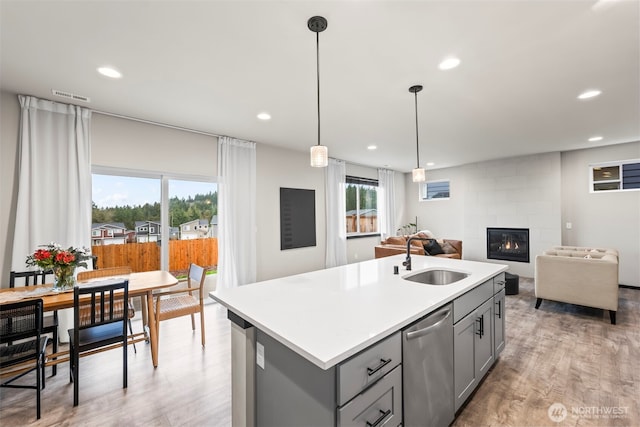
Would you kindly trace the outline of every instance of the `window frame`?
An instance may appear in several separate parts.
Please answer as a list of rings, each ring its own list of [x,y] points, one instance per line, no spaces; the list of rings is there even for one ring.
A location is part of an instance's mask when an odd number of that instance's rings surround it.
[[[376,193],[376,207],[375,205],[376,213],[378,211],[379,179],[360,177],[350,175],[346,175],[345,180],[345,188],[344,192],[345,202],[345,210],[344,214],[346,219],[346,193],[348,185],[352,185],[356,186],[356,224],[358,231],[360,227],[360,188],[363,186],[375,187]],[[377,230],[373,232],[361,232],[361,231],[346,233],[346,238],[348,239],[364,237],[379,236],[380,234],[380,225],[377,219],[377,213],[376,215],[376,226]]]
[[[169,271],[169,241],[171,237],[171,233],[169,221],[169,181],[174,180],[201,182],[218,183],[217,177],[174,173],[165,173],[157,171],[152,171],[96,165],[91,165],[91,174],[119,176],[154,179],[158,179],[160,184],[160,213],[161,211],[159,237],[161,241],[160,248],[160,265],[162,270]],[[93,194],[89,203],[91,204],[93,200]]]
[[[640,191],[640,188],[624,188],[624,181],[623,170],[625,165],[633,165],[635,164],[640,165],[640,159],[630,159],[626,160],[614,161],[589,164],[588,168],[589,178],[589,193],[593,194],[604,193],[610,193],[636,191]],[[618,167],[618,178],[609,180],[594,180],[594,173],[595,169],[608,168],[611,167]],[[612,189],[606,189],[596,190],[595,187],[598,184],[613,184],[618,183],[618,188]]]
[[[419,202],[431,202],[449,200],[451,199],[451,180],[447,178],[445,179],[441,179],[426,181],[422,183],[418,186],[418,198]],[[441,183],[445,181],[448,185],[448,191],[449,195],[448,197],[430,198],[425,198],[428,193],[428,188],[429,184]]]

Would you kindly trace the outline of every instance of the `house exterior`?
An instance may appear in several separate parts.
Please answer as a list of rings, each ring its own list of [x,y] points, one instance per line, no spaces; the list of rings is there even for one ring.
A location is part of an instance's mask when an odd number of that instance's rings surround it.
[[[139,243],[158,242],[160,239],[161,229],[161,225],[159,222],[151,221],[135,221],[135,234],[136,238],[135,242]]]
[[[91,236],[92,246],[101,246],[115,244],[122,244],[126,243],[127,237],[126,227],[125,227],[124,223],[92,223]]]
[[[209,237],[210,223],[205,219],[197,219],[195,220],[189,221],[180,225],[180,240],[186,240]]]
[[[218,219],[217,215],[213,215],[211,219],[209,230],[209,236],[207,237],[213,237],[213,238],[217,237],[218,231]]]

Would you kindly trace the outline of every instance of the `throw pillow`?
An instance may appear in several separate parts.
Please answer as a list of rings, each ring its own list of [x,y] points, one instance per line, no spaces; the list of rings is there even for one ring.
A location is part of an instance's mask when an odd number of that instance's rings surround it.
[[[445,253],[439,243],[434,239],[429,239],[431,240],[426,241],[424,245],[424,249],[428,254],[433,256]]]

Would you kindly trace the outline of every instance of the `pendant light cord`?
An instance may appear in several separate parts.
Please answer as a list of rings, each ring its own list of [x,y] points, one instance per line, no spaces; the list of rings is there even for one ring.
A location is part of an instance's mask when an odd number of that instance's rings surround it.
[[[417,160],[417,164],[416,168],[419,168],[419,146],[418,129],[418,125],[417,96],[417,92],[414,92],[415,102],[415,112],[416,132],[416,148]]]
[[[319,32],[316,32],[316,40],[317,62],[317,105],[318,127],[317,131],[318,135],[318,140],[317,144],[319,147],[321,141],[320,134],[320,82],[319,59]]]

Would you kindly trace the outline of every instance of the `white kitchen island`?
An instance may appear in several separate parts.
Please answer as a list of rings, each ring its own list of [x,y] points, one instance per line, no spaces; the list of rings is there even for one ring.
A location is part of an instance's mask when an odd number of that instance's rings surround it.
[[[423,256],[412,256],[412,271],[406,271],[402,265],[403,255],[388,257],[251,284],[232,289],[221,288],[211,293],[211,297],[226,307],[234,324],[232,347],[234,363],[242,365],[233,367],[233,383],[240,382],[245,386],[234,389],[234,425],[253,425],[254,379],[253,365],[262,370],[272,355],[259,341],[255,347],[254,329],[280,345],[295,358],[317,367],[320,375],[325,371],[329,372],[359,353],[377,344],[430,313],[492,279],[509,268],[505,265]],[[439,286],[420,284],[402,278],[426,269],[443,269],[468,273],[467,277],[452,284]],[[394,274],[394,266],[399,266],[399,274]]]

